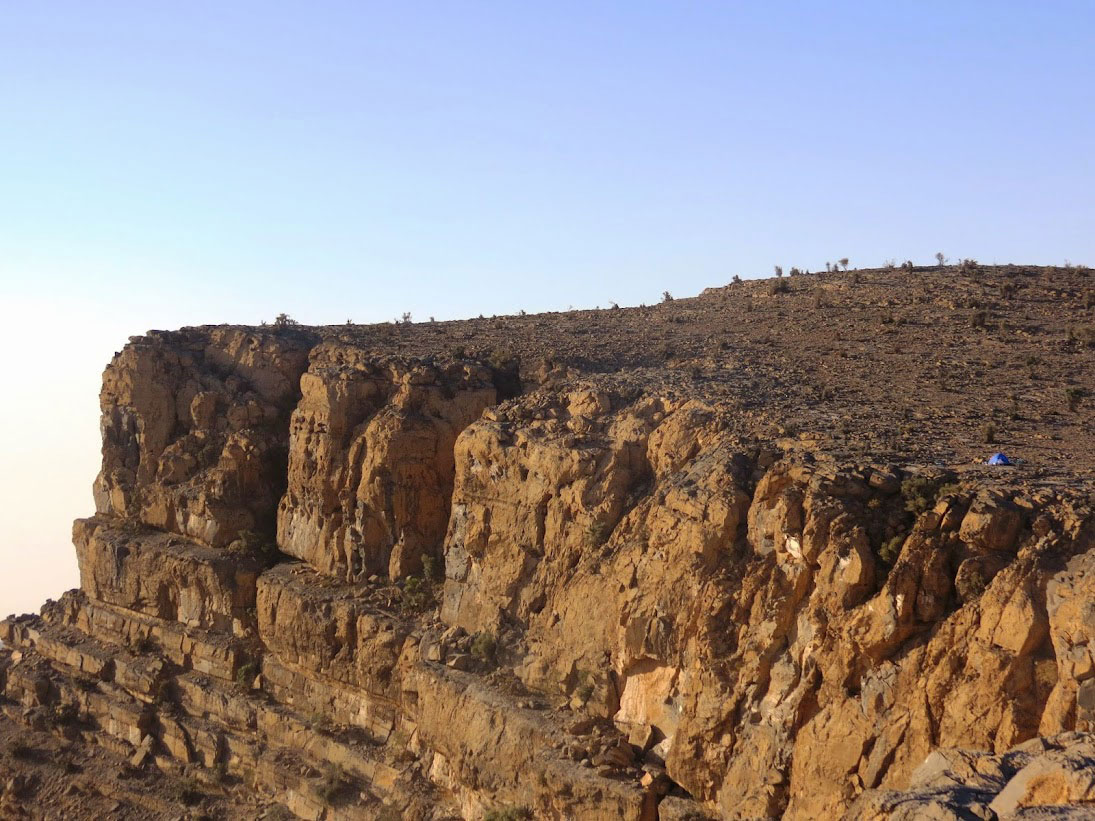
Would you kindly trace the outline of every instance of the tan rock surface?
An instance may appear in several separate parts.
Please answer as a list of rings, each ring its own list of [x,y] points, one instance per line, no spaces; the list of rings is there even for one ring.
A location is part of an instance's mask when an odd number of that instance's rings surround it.
[[[203,784],[199,804],[320,819],[478,819],[493,811],[551,819],[964,818],[1077,816],[1093,805],[1087,732],[1095,721],[1095,565],[1090,412],[1075,380],[1095,364],[1093,349],[1063,337],[1060,304],[1081,313],[1088,272],[1010,268],[796,277],[785,295],[750,282],[652,308],[427,324],[323,328],[195,328],[134,338],[103,375],[103,469],[95,484],[97,515],[74,526],[82,590],[0,625],[0,729],[44,733],[78,749],[93,747],[136,770]],[[1028,461],[1010,470],[984,468],[976,428],[993,416]],[[33,788],[35,761],[9,756],[12,782],[0,796],[42,794],[54,807],[73,807],[49,779]],[[970,326],[966,298],[1023,317],[1021,328]],[[985,396],[1014,395],[1017,409],[987,408]],[[904,310],[909,322],[879,320]]]

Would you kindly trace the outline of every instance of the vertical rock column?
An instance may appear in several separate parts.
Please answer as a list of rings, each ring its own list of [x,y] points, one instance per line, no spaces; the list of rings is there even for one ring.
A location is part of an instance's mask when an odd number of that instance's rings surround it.
[[[458,434],[498,398],[489,369],[475,363],[459,361],[437,362],[377,356],[335,344],[323,344],[314,352],[310,369],[302,378],[303,396],[290,424],[289,486],[278,510],[278,544],[283,551],[306,561],[322,573],[356,581],[374,574],[396,578],[422,572],[424,555],[438,558],[449,516],[454,473],[453,446]]]

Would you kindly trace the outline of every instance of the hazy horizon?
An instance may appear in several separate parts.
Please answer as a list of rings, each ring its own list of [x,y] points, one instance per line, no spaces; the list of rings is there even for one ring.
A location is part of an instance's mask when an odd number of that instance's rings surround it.
[[[818,270],[841,256],[860,268],[908,258],[927,265],[936,251],[989,263],[1095,264],[1095,118],[1088,85],[1095,63],[1088,41],[1095,8],[1085,3],[774,4],[409,4],[333,3],[285,10],[250,1],[229,7],[202,1],[168,11],[137,3],[8,5],[0,30],[0,299],[8,314],[0,327],[10,394],[0,406],[1,495],[9,511],[0,521],[0,615],[31,610],[78,582],[70,521],[93,512],[90,488],[99,462],[98,393],[102,369],[129,336],[154,328],[268,321],[283,311],[308,324],[386,321],[409,311],[416,321],[656,302],[664,290],[686,297],[741,276],[767,275],[775,264]]]

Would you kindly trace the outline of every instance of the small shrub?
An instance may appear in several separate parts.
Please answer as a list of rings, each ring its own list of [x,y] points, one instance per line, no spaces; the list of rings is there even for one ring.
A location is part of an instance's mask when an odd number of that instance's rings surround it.
[[[899,556],[905,540],[905,535],[897,535],[883,543],[879,549],[878,554],[879,558],[887,565],[892,566],[896,561]]]
[[[494,662],[497,645],[496,639],[493,634],[487,631],[483,631],[475,634],[472,641],[470,649],[472,655],[476,658],[486,662]]]
[[[252,661],[248,661],[239,667],[236,674],[236,684],[242,688],[250,689],[259,671],[256,663]]]
[[[985,577],[983,569],[979,567],[973,567],[966,572],[958,574],[955,580],[955,588],[961,601],[966,602],[979,598],[987,587],[988,581]]]
[[[674,298],[670,292],[667,290],[663,292],[662,299],[662,303],[667,303],[673,301]]]
[[[778,278],[782,277],[784,273],[782,266],[776,265],[774,269],[775,276]]]
[[[988,313],[986,310],[980,310],[973,313],[970,318],[971,327],[976,328],[983,328],[987,327]]]
[[[439,566],[435,557],[428,554],[423,556],[421,561],[422,567],[423,579],[427,581],[435,581],[439,580],[441,575]]]
[[[995,425],[990,422],[984,425],[982,431],[983,441],[987,444],[993,444],[996,440],[997,431]]]
[[[844,271],[847,271],[849,264],[849,258],[841,258],[838,262]]]
[[[169,788],[169,793],[174,799],[187,806],[193,806],[201,802],[203,794],[200,782],[193,776],[188,775],[176,780],[172,782]]]
[[[906,260],[902,265],[901,268],[907,271],[912,271],[914,267],[914,263],[910,260]]]
[[[739,284],[743,281],[742,280],[740,276],[735,274],[732,278],[731,282],[733,283],[731,284]]]
[[[1065,392],[1068,405],[1070,411],[1075,412],[1079,409],[1082,400],[1086,397],[1087,393],[1083,388],[1077,387],[1068,387]]]
[[[348,786],[347,781],[341,769],[335,765],[328,763],[323,772],[320,780],[315,786],[315,795],[324,803],[329,805],[335,801],[343,790]]]
[[[935,258],[939,266],[941,267],[945,265],[948,260],[942,252],[938,252],[935,254]]]
[[[790,292],[790,287],[786,280],[780,279],[776,279],[771,281],[769,288],[769,293],[772,295],[784,294]]]
[[[134,651],[139,654],[150,654],[156,650],[157,645],[148,634],[138,637],[133,646]]]
[[[936,493],[936,500],[941,499],[958,493],[961,489],[961,485],[957,483],[946,483],[941,486]]]
[[[605,523],[600,521],[594,521],[590,523],[587,532],[587,542],[591,548],[597,548],[602,546],[607,540],[609,534],[608,529]]]
[[[905,501],[905,507],[908,512],[917,515],[925,512],[933,507],[937,498],[942,482],[941,480],[920,476],[907,477],[902,483],[901,490],[902,496]]]
[[[404,583],[401,600],[401,609],[405,612],[420,612],[433,604],[434,600],[432,587],[421,578],[414,576],[408,576]]]
[[[278,314],[273,323],[274,328],[284,328],[288,327],[299,326],[300,323],[291,317],[285,312]]]

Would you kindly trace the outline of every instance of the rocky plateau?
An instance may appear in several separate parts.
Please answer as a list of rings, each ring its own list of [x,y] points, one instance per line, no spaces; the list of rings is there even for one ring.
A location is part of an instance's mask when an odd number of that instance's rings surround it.
[[[930,819],[1095,818],[1095,273],[1082,268],[966,265],[875,269],[743,281],[650,306],[433,322],[332,326],[199,327],[134,336],[105,369],[101,396],[103,462],[93,486],[95,512],[72,528],[82,586],[0,625],[0,818],[563,819],[638,821],[700,819]],[[993,451],[1006,450],[1014,466],[986,466]]]

